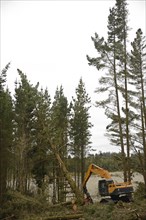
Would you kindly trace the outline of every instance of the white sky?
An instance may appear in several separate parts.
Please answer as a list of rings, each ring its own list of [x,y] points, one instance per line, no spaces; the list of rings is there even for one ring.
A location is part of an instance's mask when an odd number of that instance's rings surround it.
[[[91,39],[95,32],[106,38],[107,34],[107,23],[110,7],[114,6],[115,1],[111,0],[81,1],[23,1],[1,0],[1,54],[0,65],[1,69],[4,68],[7,63],[11,61],[11,67],[8,72],[8,86],[13,93],[15,79],[18,78],[17,67],[27,74],[28,79],[34,86],[38,81],[44,89],[47,87],[52,99],[53,99],[55,92],[57,86],[63,85],[65,97],[67,95],[69,102],[72,96],[75,96],[75,89],[77,86],[81,75],[86,88],[86,90],[94,105],[96,98],[95,90],[98,85],[98,71],[93,67],[89,67],[86,57],[87,54],[92,57],[96,57],[96,51],[92,42]],[[104,135],[108,122],[104,114],[104,110],[96,108],[92,104],[91,113],[91,122],[95,125],[92,129],[92,147],[98,151],[118,151],[119,148],[110,145],[109,141]],[[129,18],[129,25],[132,29],[129,34],[130,41],[134,40],[136,30],[140,27],[146,36],[146,0],[130,0],[128,1]]]

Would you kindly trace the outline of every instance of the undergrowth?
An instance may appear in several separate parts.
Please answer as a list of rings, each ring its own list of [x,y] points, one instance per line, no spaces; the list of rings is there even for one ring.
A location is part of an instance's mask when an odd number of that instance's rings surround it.
[[[79,206],[78,205],[76,213],[73,212],[72,206],[53,206],[46,201],[43,197],[37,195],[37,198],[33,198],[29,196],[23,195],[18,192],[9,191],[6,196],[5,201],[0,209],[0,220],[6,219],[15,220],[46,220],[48,216],[58,215],[63,216],[69,214],[83,213],[83,218],[81,219],[88,220],[124,220],[136,220],[138,215],[144,214],[146,217],[146,200],[144,197],[144,189],[143,184],[139,184],[138,188],[134,194],[134,198],[133,202],[129,203],[124,203],[120,201],[116,204],[112,203],[102,204],[98,202],[89,205]]]

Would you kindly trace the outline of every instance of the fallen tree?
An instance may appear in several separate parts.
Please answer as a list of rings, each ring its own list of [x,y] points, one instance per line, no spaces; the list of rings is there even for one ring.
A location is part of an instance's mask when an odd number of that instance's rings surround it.
[[[44,219],[47,220],[63,220],[74,219],[78,219],[83,217],[83,214],[68,214],[70,215],[62,216],[52,216]]]
[[[67,202],[63,202],[55,204],[48,206],[51,208],[61,207],[62,205],[62,207],[66,206],[64,207],[72,205],[72,201],[65,201]]]
[[[82,204],[83,204],[84,200],[83,199],[83,194],[79,188],[77,187],[75,182],[72,178],[63,161],[60,156],[60,155],[57,150],[55,146],[55,144],[54,146],[51,142],[50,145],[55,156],[57,160],[61,170],[63,171],[64,175],[68,182],[71,188],[73,193],[74,193],[76,197],[77,203]]]

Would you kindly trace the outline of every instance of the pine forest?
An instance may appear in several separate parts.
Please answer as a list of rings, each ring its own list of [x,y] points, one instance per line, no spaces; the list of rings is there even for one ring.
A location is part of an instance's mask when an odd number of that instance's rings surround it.
[[[119,153],[104,152],[94,153],[91,140],[92,135],[91,128],[95,125],[91,123],[90,109],[92,100],[86,89],[83,77],[80,78],[75,89],[75,94],[70,102],[65,94],[63,85],[56,85],[56,91],[54,91],[54,97],[51,97],[47,89],[42,88],[39,82],[35,85],[30,82],[24,70],[16,69],[19,79],[14,82],[15,90],[13,96],[7,83],[7,77],[11,68],[11,63],[7,63],[5,67],[2,68],[0,78],[0,205],[0,219],[4,220],[19,219],[95,219],[146,219],[146,208],[145,204],[146,192],[146,41],[143,32],[139,27],[131,43],[129,40],[130,27],[128,25],[128,6],[126,0],[115,0],[115,6],[109,9],[107,28],[107,36],[101,36],[97,33],[90,37],[96,52],[96,58],[91,54],[85,55],[86,62],[92,67],[96,68],[98,84],[95,89],[96,97],[96,109],[102,108],[109,122],[106,128],[106,135],[111,145],[115,145],[119,150]],[[122,172],[122,182],[132,182],[133,174],[136,172],[141,174],[142,180],[134,191],[135,195],[133,203],[126,203],[120,202],[113,204],[105,205],[98,203],[88,205],[84,204],[84,194],[82,186],[87,169],[90,164],[94,164],[110,172]],[[116,210],[119,210],[118,218]]]

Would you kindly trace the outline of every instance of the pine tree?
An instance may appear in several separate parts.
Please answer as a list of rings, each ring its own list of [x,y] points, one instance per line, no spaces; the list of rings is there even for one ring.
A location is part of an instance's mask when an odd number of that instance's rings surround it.
[[[51,128],[52,136],[53,140],[52,141],[58,148],[58,150],[63,157],[66,157],[67,151],[68,133],[68,115],[69,111],[67,98],[64,95],[63,88],[61,85],[60,88],[57,87],[55,94],[53,103],[51,109]]]
[[[138,153],[140,161],[142,173],[144,177],[145,187],[146,190],[146,133],[145,135],[146,127],[146,92],[145,94],[146,88],[146,77],[145,79],[146,71],[146,51],[145,53],[146,45],[146,41],[144,36],[143,38],[143,34],[141,30],[142,29],[138,29],[136,33],[136,36],[134,40],[131,44],[132,48],[130,56],[130,83],[133,89],[133,91],[131,94],[131,100],[130,104],[134,109],[132,124],[133,123],[132,129],[136,132],[133,132],[136,134],[132,136],[132,142],[135,149]]]
[[[32,131],[33,141],[32,146],[29,152],[30,159],[31,157],[32,159],[32,173],[36,181],[36,183],[39,189],[39,193],[40,191],[44,192],[45,188],[45,175],[49,175],[49,166],[51,163],[50,158],[50,154],[52,155],[49,144],[48,138],[50,119],[50,108],[51,100],[47,88],[44,92],[42,88],[40,93],[39,90],[35,101],[35,108],[33,112],[33,120],[32,118],[33,126],[33,133]]]
[[[9,162],[11,155],[9,152],[11,147],[12,139],[12,121],[13,117],[12,100],[10,93],[7,88],[6,90],[5,87],[6,79],[8,68],[9,70],[10,63],[8,63],[4,69],[2,71],[0,78],[0,204],[2,204],[6,190],[7,182],[7,178],[8,166],[10,165]]]
[[[20,71],[18,68],[18,72],[20,77],[20,81],[18,85],[16,83],[15,94],[15,114],[14,125],[15,123],[14,132],[15,137],[14,142],[14,150],[16,157],[16,171],[17,177],[16,175],[17,188],[19,191],[23,193],[27,191],[28,182],[28,175],[29,177],[31,171],[31,167],[29,167],[29,164],[31,164],[29,160],[28,153],[31,147],[32,143],[32,135],[33,127],[32,123],[33,117],[33,112],[35,108],[35,99],[37,95],[37,87],[38,85],[35,87],[32,86],[27,79],[26,75]]]
[[[56,146],[56,150],[65,164],[67,158],[68,136],[68,130],[69,110],[67,98],[64,95],[63,88],[61,85],[60,88],[57,87],[51,109],[51,113],[50,132],[50,140],[53,145]],[[57,186],[58,190],[57,197],[58,197],[58,201],[65,201],[66,198],[65,193],[64,185],[65,181],[64,174],[60,168],[58,166],[58,160],[57,162],[55,158],[54,163],[54,182],[56,180],[57,185],[55,187],[55,182],[54,185],[54,190]],[[56,196],[55,194],[54,197]]]
[[[123,164],[124,177],[124,181],[127,181],[127,175],[126,170],[127,170],[125,153],[124,144],[124,131],[123,127],[124,119],[122,116],[121,108],[120,93],[120,89],[121,74],[119,74],[119,70],[121,65],[121,61],[120,61],[122,46],[120,39],[119,41],[119,36],[116,35],[119,34],[119,24],[118,20],[119,18],[117,15],[117,10],[115,7],[110,10],[110,14],[108,18],[108,45],[111,51],[110,57],[113,57],[112,62],[113,66],[112,71],[113,76],[112,76],[114,83],[114,93],[115,98],[112,104],[115,104],[116,108],[113,113],[111,118],[112,120],[111,125],[110,123],[107,127],[108,132],[112,133],[114,139],[112,139],[113,143],[117,145],[120,143],[121,148],[121,152]]]
[[[123,111],[125,115],[125,128],[126,140],[127,158],[127,162],[128,180],[130,183],[131,179],[131,173],[130,168],[131,170],[130,159],[130,152],[131,148],[130,143],[130,130],[129,132],[130,120],[129,101],[129,97],[130,97],[129,93],[128,82],[129,75],[128,68],[128,54],[127,50],[128,30],[129,30],[127,18],[128,16],[128,12],[126,0],[116,0],[116,11],[117,31],[117,36],[119,40],[121,43],[121,54],[119,58],[120,62],[120,72],[123,77],[124,87],[122,87],[122,93],[125,103],[125,107],[122,107]]]
[[[90,134],[90,129],[92,125],[89,121],[90,116],[89,114],[89,110],[90,106],[89,105],[91,101],[88,94],[87,93],[85,88],[85,84],[83,82],[82,77],[79,81],[78,87],[76,89],[76,98],[73,98],[72,108],[72,112],[70,122],[70,135],[72,148],[71,149],[72,153],[74,156],[76,162],[75,167],[76,165],[76,171],[78,175],[77,174],[76,180],[78,184],[79,187],[80,185],[80,173],[81,175],[81,182],[83,182],[85,171],[85,157],[90,148],[89,144],[92,142],[90,142],[91,132]]]
[[[127,80],[128,76],[127,65],[127,47],[126,45],[128,28],[127,25],[127,14],[126,1],[122,0],[117,0],[114,8],[110,9],[110,13],[108,19],[108,38],[106,43],[103,37],[99,38],[98,34],[95,34],[95,37],[92,37],[93,42],[98,54],[98,58],[91,58],[87,56],[88,62],[89,60],[89,65],[96,66],[97,70],[102,70],[106,69],[108,71],[103,74],[99,80],[101,86],[95,90],[101,97],[101,93],[105,93],[104,98],[96,102],[97,106],[101,106],[105,109],[105,113],[107,117],[111,119],[111,123],[107,126],[107,130],[112,144],[119,145],[121,146],[121,152],[123,164],[124,177],[124,181],[127,181],[127,169],[128,171],[128,179],[130,182],[130,166],[129,159],[130,155],[129,136],[129,120],[128,101],[128,97]],[[122,105],[122,100],[125,100],[125,109]],[[125,157],[127,153],[127,158]]]

